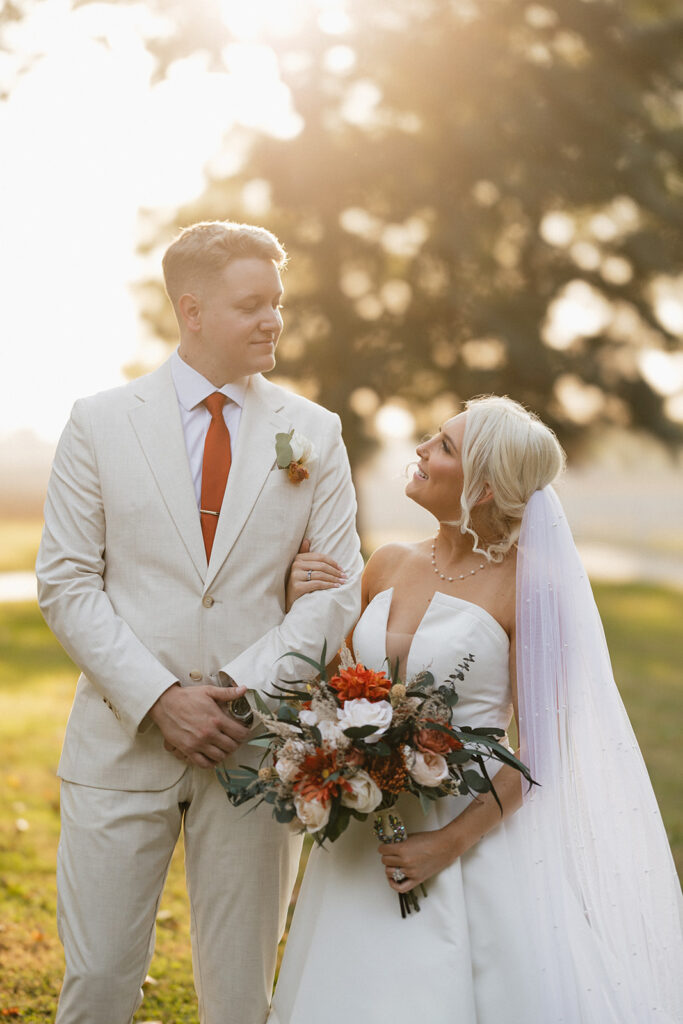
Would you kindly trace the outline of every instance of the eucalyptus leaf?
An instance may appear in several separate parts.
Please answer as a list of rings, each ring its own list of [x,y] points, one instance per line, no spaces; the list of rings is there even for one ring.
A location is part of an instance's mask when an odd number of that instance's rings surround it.
[[[465,770],[463,774],[464,779],[469,788],[474,791],[480,793],[488,792],[491,788],[490,781],[485,778],[476,770]]]
[[[464,764],[471,760],[471,754],[465,750],[450,751],[446,756],[447,763],[452,764]]]
[[[277,464],[279,468],[284,469],[288,467],[293,460],[293,453],[290,442],[294,432],[294,429],[288,433],[281,432],[276,434],[275,440],[275,444],[277,460]]]
[[[319,729],[316,725],[308,726],[308,728],[317,746],[322,746],[322,736]]]
[[[362,739],[377,732],[378,727],[370,725],[354,727],[349,727],[343,730],[342,729],[344,735],[351,739]]]
[[[336,840],[346,829],[350,820],[350,810],[339,803],[335,802],[332,806],[329,822],[325,829],[325,838],[332,842]]]
[[[253,697],[257,710],[262,714],[266,716],[270,716],[271,712],[268,706],[262,697],[258,690],[252,690]]]

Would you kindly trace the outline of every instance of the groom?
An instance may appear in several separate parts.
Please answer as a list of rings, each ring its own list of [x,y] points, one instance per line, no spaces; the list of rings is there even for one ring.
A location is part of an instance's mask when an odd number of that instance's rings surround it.
[[[265,380],[260,374],[272,370],[282,325],[280,272],[287,256],[276,238],[263,228],[214,221],[186,228],[163,256],[165,284],[179,324],[180,347],[159,370],[128,385],[77,401],[57,449],[45,509],[45,527],[37,564],[40,606],[51,629],[81,670],[60,763],[62,828],[58,857],[58,921],[67,966],[56,1020],[61,1024],[130,1024],[153,951],[156,912],[173,849],[183,826],[194,968],[201,1024],[263,1024],[270,998],[277,946],[297,869],[300,840],[272,821],[266,804],[250,815],[230,806],[212,770],[220,762],[258,764],[258,752],[245,744],[244,687],[267,690],[274,680],[300,677],[302,662],[280,656],[293,650],[318,657],[324,638],[334,651],[358,615],[361,560],[354,524],[356,505],[338,416]],[[330,552],[348,576],[340,587],[306,594],[285,614],[286,573],[305,536],[314,548]],[[277,468],[275,436],[294,429],[304,440],[292,453],[299,466]]]

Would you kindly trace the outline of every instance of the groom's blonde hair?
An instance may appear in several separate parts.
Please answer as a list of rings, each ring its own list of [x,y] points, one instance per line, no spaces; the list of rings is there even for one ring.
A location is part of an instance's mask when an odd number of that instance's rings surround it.
[[[187,292],[199,289],[203,283],[218,274],[235,258],[258,258],[273,261],[278,269],[283,269],[287,260],[287,253],[275,235],[263,227],[227,221],[208,221],[194,224],[183,229],[167,249],[162,260],[165,288],[175,309],[179,298]]]
[[[523,515],[527,503],[534,492],[553,482],[565,467],[565,454],[552,430],[534,414],[512,399],[498,396],[486,396],[466,401],[466,419],[462,450],[463,480],[460,526],[461,532],[470,534],[475,540],[474,550],[485,555],[490,561],[499,561],[518,539]],[[492,519],[491,525],[501,539],[483,549],[471,520],[472,510],[485,493],[487,483],[493,496],[487,507]]]

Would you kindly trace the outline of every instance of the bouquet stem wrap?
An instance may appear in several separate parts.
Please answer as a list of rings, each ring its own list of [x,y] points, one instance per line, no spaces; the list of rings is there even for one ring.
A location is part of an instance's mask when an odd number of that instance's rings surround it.
[[[373,830],[376,837],[381,843],[402,843],[408,838],[404,822],[395,809],[391,808],[376,813],[373,825]],[[416,890],[412,889],[406,893],[398,893],[401,914],[404,918],[413,911],[419,912],[420,908]],[[422,884],[420,888],[424,897],[428,896],[425,888]]]

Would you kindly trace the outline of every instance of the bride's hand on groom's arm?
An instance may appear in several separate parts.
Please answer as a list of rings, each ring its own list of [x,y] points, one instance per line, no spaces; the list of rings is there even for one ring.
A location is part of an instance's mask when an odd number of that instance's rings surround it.
[[[249,729],[224,712],[221,705],[226,704],[245,694],[246,687],[193,686],[185,687],[175,684],[162,694],[149,711],[149,715],[158,726],[164,738],[164,747],[181,761],[203,768],[214,768],[241,745],[249,734]]]
[[[343,569],[331,558],[323,553],[310,551],[310,543],[309,539],[304,539],[298,553],[291,565],[286,588],[286,611],[288,612],[296,600],[305,594],[317,591],[338,588],[346,581],[346,575]]]

